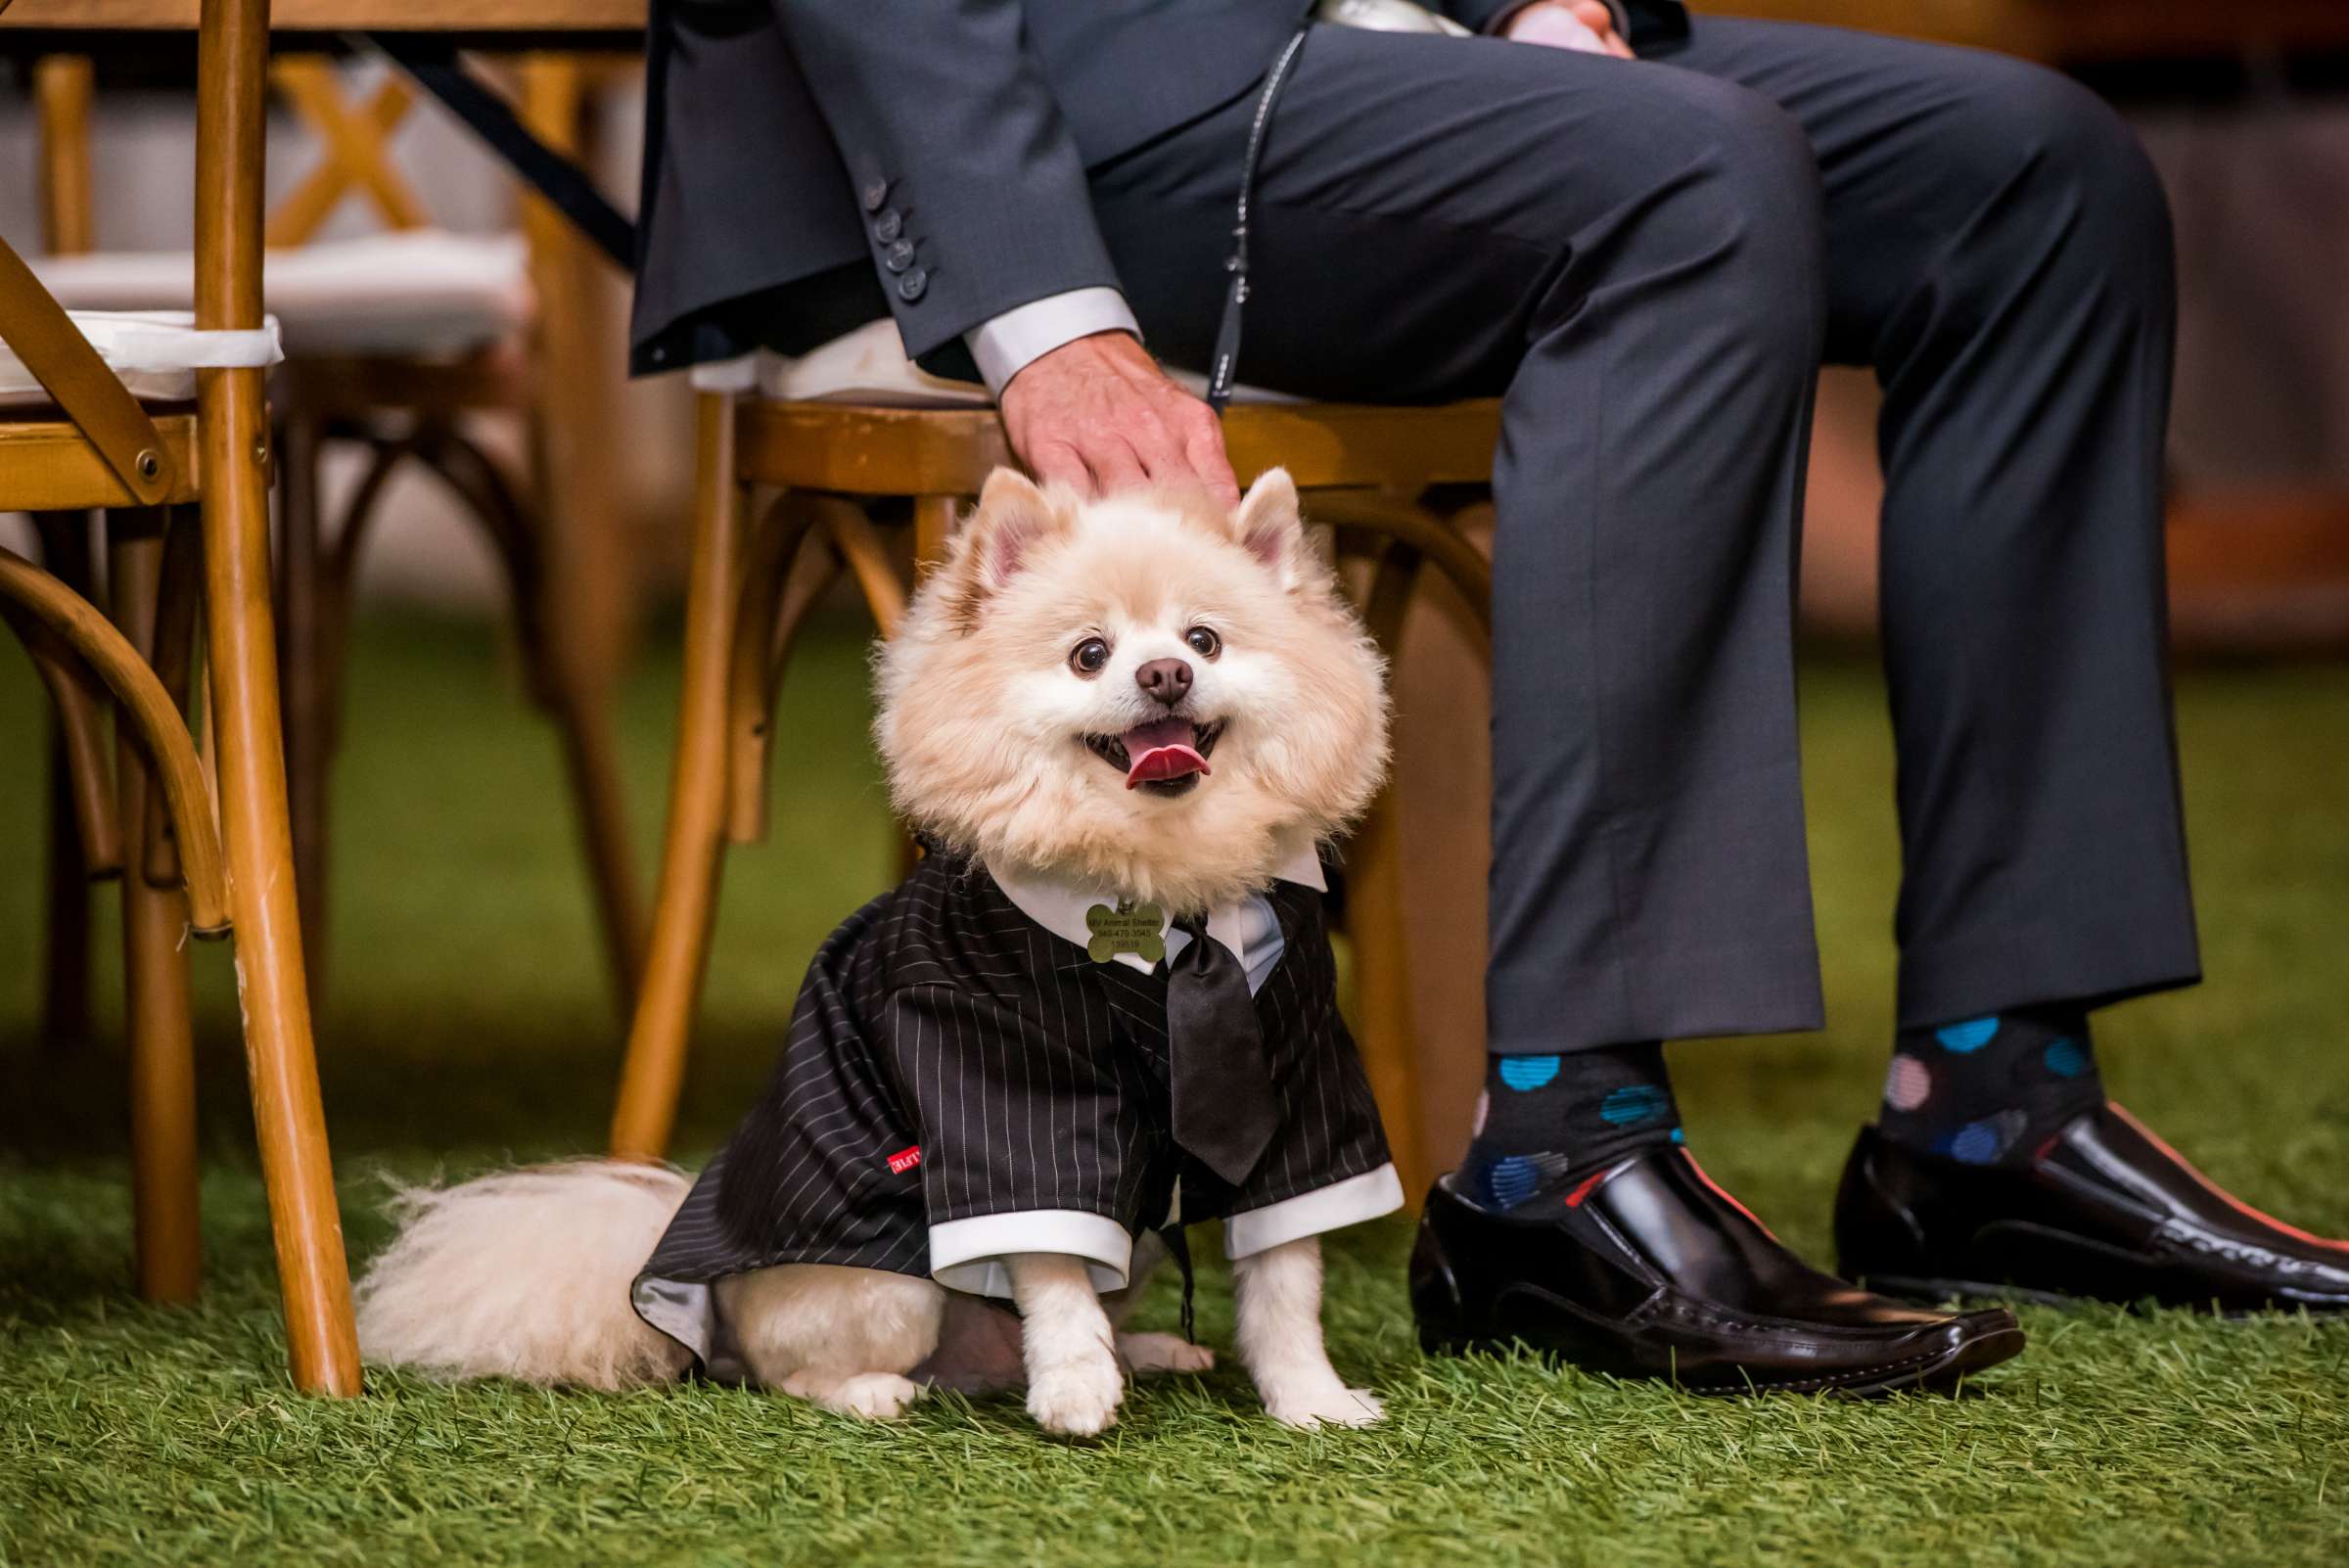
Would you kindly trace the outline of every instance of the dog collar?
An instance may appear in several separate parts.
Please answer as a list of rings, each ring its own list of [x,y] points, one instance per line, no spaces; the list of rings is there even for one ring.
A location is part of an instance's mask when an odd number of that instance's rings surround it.
[[[1021,871],[990,860],[986,868],[1009,900],[1039,927],[1081,947],[1088,946],[1093,934],[1086,913],[1098,904],[1118,905],[1125,896],[1102,885]],[[1260,896],[1250,896],[1212,909],[1206,923],[1207,933],[1246,962],[1252,943],[1263,941],[1262,923],[1268,910]],[[1310,844],[1275,870],[1273,879],[1326,892],[1326,883],[1315,848]],[[1172,957],[1187,939],[1171,931],[1171,921],[1161,912],[1160,931]],[[1147,973],[1154,965],[1136,952],[1120,952],[1112,959]]]

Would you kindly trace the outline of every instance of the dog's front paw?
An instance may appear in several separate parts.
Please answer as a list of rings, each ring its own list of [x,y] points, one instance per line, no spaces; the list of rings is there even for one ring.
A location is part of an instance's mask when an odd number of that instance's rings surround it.
[[[1118,1354],[1135,1374],[1206,1372],[1214,1367],[1216,1359],[1213,1349],[1191,1343],[1177,1336],[1164,1333],[1122,1333],[1117,1336]]]
[[[1122,1374],[1114,1358],[1105,1355],[1056,1365],[1032,1379],[1027,1400],[1027,1410],[1046,1432],[1069,1436],[1094,1436],[1112,1425],[1125,1388]]]
[[[1283,1424],[1306,1429],[1329,1426],[1360,1428],[1375,1424],[1384,1418],[1383,1404],[1368,1390],[1350,1389],[1334,1381],[1298,1387],[1269,1389],[1265,1392],[1267,1412]]]

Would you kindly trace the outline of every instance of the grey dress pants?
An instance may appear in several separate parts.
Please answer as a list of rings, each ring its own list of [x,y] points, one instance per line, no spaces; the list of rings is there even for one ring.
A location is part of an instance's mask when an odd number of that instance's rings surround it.
[[[1501,394],[1505,421],[1497,461],[1490,1045],[1538,1054],[1648,1038],[1813,1028],[1821,1022],[1796,732],[1790,620],[1813,388],[1821,361],[1872,365],[1884,390],[1883,623],[1902,834],[1900,1023],[1924,1026],[2049,1000],[2096,1002],[2191,981],[2197,972],[2165,672],[2160,477],[2175,309],[2168,215],[2154,173],[2115,115],[2060,76],[2004,58],[1834,30],[1699,17],[1683,47],[1635,63],[1499,42],[1315,28],[1270,128],[1260,179],[1242,379],[1315,396],[1395,402]],[[1237,101],[1090,172],[1099,220],[1153,349],[1177,363],[1204,364],[1219,315],[1233,196],[1253,99]]]

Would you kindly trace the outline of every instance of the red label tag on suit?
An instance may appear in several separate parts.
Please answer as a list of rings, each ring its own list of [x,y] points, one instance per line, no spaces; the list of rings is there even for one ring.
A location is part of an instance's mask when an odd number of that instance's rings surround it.
[[[920,1165],[922,1156],[920,1146],[911,1146],[887,1156],[888,1168],[892,1174],[901,1174]]]

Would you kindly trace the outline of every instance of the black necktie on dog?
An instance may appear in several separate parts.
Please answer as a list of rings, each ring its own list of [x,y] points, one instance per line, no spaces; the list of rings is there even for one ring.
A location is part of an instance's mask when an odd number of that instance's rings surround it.
[[[1236,1186],[1253,1171],[1274,1134],[1277,1115],[1259,1024],[1244,966],[1230,950],[1208,935],[1203,920],[1174,922],[1191,940],[1169,965],[1168,1012],[1174,1137],[1178,1146],[1202,1161],[1223,1180]]]

